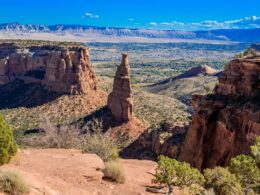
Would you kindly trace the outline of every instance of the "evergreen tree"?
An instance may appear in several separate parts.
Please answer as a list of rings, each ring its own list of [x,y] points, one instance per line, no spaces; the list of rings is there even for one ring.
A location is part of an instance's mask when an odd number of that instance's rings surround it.
[[[156,169],[155,179],[152,182],[157,183],[165,185],[168,187],[168,195],[173,194],[173,186],[185,187],[189,187],[192,191],[195,185],[196,186],[203,186],[204,184],[204,178],[202,174],[196,169],[191,167],[188,163],[178,162],[177,160],[169,158],[170,157],[160,156],[159,159],[158,163],[158,167]]]
[[[16,154],[17,150],[17,146],[13,138],[13,135],[12,131],[7,122],[1,114],[0,115],[0,165],[2,165],[10,162],[11,158]]]
[[[236,157],[232,159],[231,158],[231,163],[229,167],[230,172],[236,175],[242,186],[243,187],[247,189],[250,188],[258,189],[259,188],[260,180],[260,171],[258,167],[257,166],[256,160],[252,157],[248,155],[240,155]]]
[[[220,167],[216,167],[213,169],[206,169],[204,172],[205,182],[206,180],[205,184],[207,188],[213,188],[216,193],[216,194],[223,195],[242,195],[242,188],[238,180],[235,175],[230,173],[228,170],[228,169]]]

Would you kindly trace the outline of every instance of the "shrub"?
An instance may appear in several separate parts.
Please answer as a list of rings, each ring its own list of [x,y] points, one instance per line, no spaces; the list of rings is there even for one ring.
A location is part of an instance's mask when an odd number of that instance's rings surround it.
[[[152,182],[157,183],[165,185],[168,187],[168,194],[172,194],[173,190],[173,186],[185,187],[185,186],[190,188],[194,186],[198,185],[202,186],[204,183],[204,178],[203,176],[197,169],[193,168],[187,163],[178,162],[177,160],[169,158],[164,156],[160,156],[158,161],[158,165],[156,169],[155,179]]]
[[[206,190],[205,190],[204,186],[197,184],[192,184],[189,188],[189,195],[201,195],[204,194],[202,195],[206,194]]]
[[[36,140],[36,144],[40,146],[51,148],[65,148],[63,149],[76,148],[78,144],[77,134],[78,136],[78,130],[74,128],[71,126],[62,126],[58,127],[52,124],[49,119],[48,117],[43,115],[42,117],[42,121],[40,125],[42,130],[43,129],[46,133],[45,136],[41,137],[40,136],[37,142]]]
[[[2,165],[10,162],[11,158],[16,154],[17,150],[17,146],[13,138],[13,135],[12,131],[7,122],[1,114],[0,115],[0,165]]]
[[[241,184],[245,187],[248,185],[256,183],[260,178],[260,171],[257,166],[256,163],[255,159],[250,156],[246,155],[240,155],[236,157],[232,159],[231,158],[231,163],[229,167],[230,172],[236,175],[236,177],[240,180]]]
[[[114,182],[122,184],[125,182],[125,174],[122,167],[116,162],[110,161],[112,162],[109,162],[105,163],[105,167],[103,171],[104,175],[104,179],[108,179]]]
[[[255,144],[252,146],[251,147],[251,151],[256,161],[256,162],[260,164],[260,137],[257,137],[256,140]]]
[[[242,187],[247,188],[252,188],[258,191],[260,180],[260,171],[258,167],[257,166],[256,160],[252,157],[247,155],[240,155],[232,159],[229,167],[230,172],[236,175],[242,186]]]
[[[204,171],[205,183],[205,184],[207,188],[213,188],[216,193],[220,195],[238,195],[242,194],[242,188],[240,184],[235,175],[230,173],[227,169],[220,167],[216,167],[213,169],[207,169]]]
[[[87,135],[84,140],[82,150],[85,153],[92,153],[96,154],[105,162],[112,161],[117,159],[119,155],[118,154],[118,149],[116,144],[111,138],[106,135],[105,135],[100,132],[95,132],[95,133]]]
[[[28,193],[29,192],[29,188],[22,177],[17,173],[13,171],[7,170],[1,170],[0,173],[0,191],[12,195],[24,195]]]

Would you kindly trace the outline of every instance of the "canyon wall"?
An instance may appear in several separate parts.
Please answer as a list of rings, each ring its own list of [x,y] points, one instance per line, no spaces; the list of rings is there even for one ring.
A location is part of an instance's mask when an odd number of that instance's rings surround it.
[[[40,83],[50,91],[59,93],[78,94],[87,94],[91,91],[97,89],[97,81],[90,61],[88,48],[82,45],[78,46],[68,45],[64,46],[56,45],[42,45],[38,44],[36,45],[30,44],[29,46],[25,45],[22,46],[15,43],[0,43],[0,85],[8,84],[16,79],[20,79],[26,82],[33,82]]]
[[[260,57],[255,57],[253,58],[237,59],[232,61],[227,67],[223,74],[219,79],[219,84],[216,86],[213,94],[205,95],[193,95],[192,100],[192,104],[195,110],[195,114],[191,125],[187,133],[185,140],[179,159],[188,162],[193,166],[202,169],[219,165],[223,166],[228,165],[232,157],[242,153],[250,153],[250,147],[254,142],[255,138],[260,135]]]

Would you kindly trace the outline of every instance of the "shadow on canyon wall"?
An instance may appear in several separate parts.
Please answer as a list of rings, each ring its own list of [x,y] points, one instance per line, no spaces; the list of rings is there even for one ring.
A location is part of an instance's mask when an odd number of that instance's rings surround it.
[[[12,82],[5,85],[1,85],[0,88],[0,109],[9,109],[21,107],[31,108],[45,104],[58,98],[65,94],[59,94],[54,92],[50,92],[41,85],[42,84],[32,83],[26,84],[24,81],[17,79],[16,80]]]

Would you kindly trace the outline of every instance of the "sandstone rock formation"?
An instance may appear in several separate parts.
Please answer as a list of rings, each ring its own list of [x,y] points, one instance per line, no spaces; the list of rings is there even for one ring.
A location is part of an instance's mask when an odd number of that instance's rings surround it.
[[[191,126],[187,133],[182,151],[179,159],[191,163],[192,166],[202,169],[219,165],[223,166],[228,165],[232,157],[242,153],[249,153],[250,147],[254,142],[255,138],[260,135],[260,106],[259,102],[260,98],[260,57],[254,57],[256,58],[237,59],[232,61],[219,79],[219,84],[216,86],[214,94],[204,96],[200,95],[193,95],[192,102],[195,112]]]
[[[131,90],[130,71],[130,66],[128,62],[128,55],[126,54],[122,54],[122,61],[120,65],[121,66],[118,66],[114,80],[113,89],[108,98],[108,106],[116,120],[121,121],[128,121],[132,119],[133,117],[133,103]]]
[[[88,48],[82,45],[80,46],[68,45],[64,46],[56,45],[37,45],[31,44],[22,46],[15,43],[0,43],[0,85],[3,85],[18,79],[24,80],[26,82],[36,82],[40,83],[50,91],[61,93],[78,94],[87,94],[91,91],[97,89],[97,84],[94,72],[90,63],[89,53]]]

